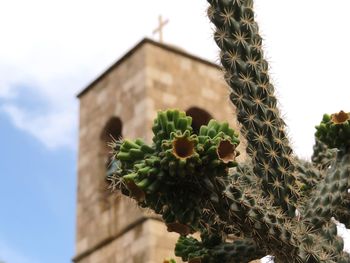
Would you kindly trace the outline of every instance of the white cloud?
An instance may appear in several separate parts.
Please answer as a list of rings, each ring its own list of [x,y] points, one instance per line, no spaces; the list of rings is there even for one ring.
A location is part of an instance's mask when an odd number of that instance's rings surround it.
[[[33,136],[50,149],[56,149],[60,147],[68,147],[74,150],[76,145],[77,119],[77,102],[75,95],[82,86],[84,74],[80,73],[80,77],[71,77],[68,72],[65,76],[53,76],[47,80],[41,79],[39,74],[32,74],[17,80],[4,76],[2,83],[5,83],[0,90],[0,111],[7,114],[15,126]]]
[[[0,110],[6,113],[17,128],[27,132],[51,149],[62,147],[74,147],[76,143],[77,115],[77,102],[74,95],[144,36],[152,37],[152,32],[157,24],[157,18],[160,13],[170,20],[164,32],[165,41],[202,57],[216,61],[218,51],[212,39],[212,31],[205,13],[206,1],[170,0],[153,0],[145,1],[97,0],[50,0],[13,0],[0,2],[0,104]],[[329,0],[269,0],[256,0],[256,11],[261,30],[265,37],[266,53],[271,63],[271,70],[297,153],[305,157],[309,156],[312,150],[314,127],[320,120],[324,112],[334,112],[342,109],[350,111],[349,105],[350,89],[348,82],[348,70],[350,38],[348,33],[350,0],[337,0],[336,12],[329,12]],[[19,85],[23,85],[36,96],[36,100],[45,102],[46,106],[39,111],[34,110],[22,103],[21,93],[24,89]],[[5,247],[0,243],[0,256]],[[9,262],[27,262],[19,260],[10,260],[9,256]]]
[[[25,255],[12,246],[0,240],[0,262],[11,263],[38,263],[38,261],[37,261],[26,255]]]
[[[13,92],[11,92],[11,87],[9,86],[5,86],[0,84],[0,98],[7,98],[7,99],[15,97],[15,94],[14,96]]]
[[[2,40],[0,44],[0,98],[3,105],[2,110],[9,116],[16,127],[27,132],[51,148],[74,146],[76,138],[77,102],[75,95],[94,78],[144,36],[151,33],[157,22],[157,16],[164,9],[167,17],[172,20],[169,26],[169,34],[165,31],[165,36],[171,43],[174,38],[179,46],[183,40],[178,29],[185,27],[186,20],[177,20],[174,8],[179,3],[170,3],[171,7],[160,1],[140,2],[137,9],[131,2],[105,1],[49,1],[35,0],[30,3],[22,0],[13,0],[0,7],[0,30],[2,34]],[[25,104],[26,100],[22,95],[24,89],[30,89],[37,102],[45,102],[45,106],[41,110],[33,109]],[[205,1],[202,5],[192,4],[191,8],[183,11],[188,15],[199,6],[203,7],[194,21],[205,21],[209,24],[204,14]],[[207,33],[202,30],[190,35],[199,37],[202,32],[202,39],[210,39],[210,26],[204,27]],[[154,9],[146,14],[144,10],[148,9],[151,4]],[[207,48],[203,46],[199,49],[203,51]]]
[[[74,136],[76,128],[76,112],[72,112],[62,111],[56,113],[54,112],[46,114],[40,115],[32,115],[24,109],[18,107],[13,105],[4,105],[1,109],[5,112],[10,116],[15,126],[20,129],[24,130],[31,134],[49,148],[54,149],[61,146],[66,146],[71,147],[75,145],[76,138]]]
[[[58,112],[62,119],[64,114],[72,121],[71,115],[77,112],[66,110],[76,108],[75,94],[138,41],[145,36],[152,37],[152,32],[157,24],[157,18],[160,13],[171,21],[164,30],[164,40],[202,57],[216,61],[218,51],[212,39],[212,30],[205,13],[207,1],[169,0],[131,1],[109,0],[93,1],[43,0],[13,0],[0,3],[0,30],[2,37],[0,44],[0,98],[23,114],[30,114],[35,119],[55,117]],[[256,0],[256,11],[262,34],[265,36],[266,53],[272,67],[271,71],[297,154],[307,158],[312,152],[314,127],[320,120],[323,113],[347,110],[350,90],[347,86],[347,65],[350,60],[350,52],[345,51],[350,44],[350,36],[346,35],[349,18],[346,12],[350,9],[350,2],[346,0],[338,0],[337,6],[343,6],[335,12],[329,12],[329,0],[310,0],[306,3],[302,0],[270,1]],[[42,100],[46,100],[50,106],[38,116],[34,116],[30,109],[18,104],[14,98],[19,95],[16,84],[28,84]],[[23,129],[33,134],[37,132],[23,124]],[[56,123],[50,120],[46,125]],[[63,133],[62,136],[75,136]],[[62,140],[56,133],[55,138]]]

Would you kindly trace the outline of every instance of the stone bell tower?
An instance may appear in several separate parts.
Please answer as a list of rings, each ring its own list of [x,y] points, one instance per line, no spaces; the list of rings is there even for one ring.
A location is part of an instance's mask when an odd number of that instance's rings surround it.
[[[79,148],[78,169],[77,215],[76,238],[76,253],[73,261],[77,263],[162,263],[164,258],[174,257],[173,252],[178,235],[174,233],[168,233],[165,226],[158,217],[149,212],[136,207],[135,203],[114,193],[110,194],[105,178],[109,157],[108,142],[112,140],[110,136],[129,138],[141,137],[150,142],[152,137],[151,130],[152,123],[158,109],[176,108],[186,111],[193,119],[194,130],[214,118],[220,121],[231,120],[231,125],[237,129],[237,124],[233,122],[234,110],[228,99],[228,89],[225,84],[220,69],[217,65],[187,53],[175,47],[144,39],[95,80],[78,95],[80,102]]]

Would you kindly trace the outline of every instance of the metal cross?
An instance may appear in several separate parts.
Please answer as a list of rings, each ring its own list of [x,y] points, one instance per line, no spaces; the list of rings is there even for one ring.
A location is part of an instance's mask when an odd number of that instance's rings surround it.
[[[161,14],[158,18],[159,24],[157,28],[153,31],[153,35],[157,33],[159,33],[159,42],[162,43],[163,43],[163,28],[167,23],[168,25],[169,20],[167,19],[163,21]]]

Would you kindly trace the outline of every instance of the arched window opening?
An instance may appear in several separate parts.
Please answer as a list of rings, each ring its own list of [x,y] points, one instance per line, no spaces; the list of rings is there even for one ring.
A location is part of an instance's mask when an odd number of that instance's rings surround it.
[[[209,121],[213,118],[211,114],[204,110],[200,108],[196,107],[190,107],[186,112],[187,115],[192,117],[192,126],[194,133],[198,134],[201,126],[203,125],[207,125]]]
[[[107,179],[107,173],[111,172],[112,164],[112,150],[110,146],[110,143],[121,138],[122,136],[122,123],[120,118],[116,117],[111,117],[108,121],[105,126],[100,135],[99,163],[100,167],[100,175],[99,191],[100,193],[99,198],[101,206],[102,211],[109,209],[114,201],[113,196],[108,188],[109,188],[109,183]]]
[[[107,123],[101,133],[100,139],[101,141],[101,152],[100,152],[102,159],[103,157],[103,162],[106,169],[110,166],[112,154],[111,156],[111,149],[109,145],[113,140],[121,139],[122,135],[122,123],[119,117],[112,117]]]

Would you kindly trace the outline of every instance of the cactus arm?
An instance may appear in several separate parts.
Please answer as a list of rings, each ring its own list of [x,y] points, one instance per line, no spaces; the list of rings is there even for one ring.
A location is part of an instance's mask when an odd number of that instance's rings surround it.
[[[141,139],[118,141],[114,146],[116,160],[108,173],[112,186],[121,189],[123,193],[135,199],[141,207],[147,207],[161,215],[169,230],[181,234],[175,253],[191,263],[245,262],[267,254],[272,255],[276,263],[350,262],[350,256],[343,251],[344,241],[337,234],[337,229],[332,217],[349,226],[350,211],[349,207],[350,199],[348,191],[350,178],[350,113],[341,112],[331,115],[325,115],[316,132],[317,139],[313,159],[314,167],[309,163],[298,160],[293,156],[285,131],[285,125],[279,113],[273,87],[268,77],[268,64],[264,58],[257,24],[254,20],[253,0],[208,0],[210,6],[208,11],[209,17],[216,27],[215,40],[221,50],[221,61],[225,69],[225,77],[231,89],[230,99],[236,107],[238,119],[242,126],[242,132],[248,142],[247,151],[251,158],[246,164],[237,165],[234,158],[239,154],[236,150],[238,143],[237,134],[225,123],[219,123],[213,120],[200,128],[199,134],[192,134],[191,119],[185,113],[174,110],[159,112],[152,129],[154,133],[153,144],[148,146]],[[186,236],[197,231],[201,232],[201,241]],[[232,242],[228,242],[227,235],[236,237]],[[300,215],[295,217],[296,207]]]
[[[216,27],[214,38],[221,51],[220,58],[225,71],[225,78],[231,89],[230,99],[236,108],[238,121],[242,124],[242,132],[248,142],[247,152],[252,158],[255,174],[262,179],[262,186],[266,193],[270,193],[275,205],[279,205],[289,216],[294,216],[295,204],[298,197],[296,179],[294,173],[295,167],[291,149],[286,135],[284,122],[280,116],[277,106],[277,100],[274,94],[274,88],[269,79],[268,72],[268,64],[263,55],[262,46],[262,39],[258,31],[258,26],[254,20],[253,0],[207,0],[210,4],[208,11],[209,18]]]
[[[288,259],[291,254],[294,259],[298,257],[297,239],[302,237],[295,237],[295,227],[294,223],[286,218],[282,211],[276,207],[258,191],[252,186],[247,185],[241,181],[244,176],[241,174],[240,179],[227,183],[223,182],[221,178],[216,178],[215,187],[212,191],[211,200],[211,205],[213,209],[223,222],[230,224],[244,236],[252,236],[256,241],[259,246],[264,248],[270,255],[274,255],[277,261],[284,262],[295,262]],[[221,198],[215,198],[215,195],[221,195]],[[305,234],[301,232],[298,233]]]
[[[207,228],[222,237],[228,234],[234,234],[253,239],[259,251],[263,251],[275,257],[275,262],[313,262],[322,258],[331,260],[344,256],[339,249],[334,253],[333,245],[337,242],[337,248],[341,247],[341,242],[332,231],[325,230],[329,217],[317,228],[312,228],[309,220],[298,220],[285,215],[284,211],[275,205],[273,201],[263,193],[262,178],[256,177],[250,164],[235,165],[234,158],[237,154],[234,149],[238,143],[237,136],[226,124],[212,121],[206,126],[202,126],[198,135],[192,134],[189,125],[190,120],[183,114],[165,111],[160,113],[154,124],[154,143],[149,147],[141,140],[117,142],[114,148],[117,161],[111,178],[113,185],[119,186],[123,193],[136,199],[140,206],[149,208],[162,216],[170,231],[174,231],[184,236],[197,231],[204,233]],[[301,165],[305,169],[300,172],[304,177],[307,172],[319,181],[305,181],[310,185],[311,193],[316,193],[314,200],[325,190],[320,186],[316,187],[322,180],[322,176]],[[209,247],[214,255],[221,255],[215,253],[228,246],[223,238],[217,248]],[[176,116],[180,116],[185,122],[179,126],[173,124]],[[325,235],[332,244],[316,242]],[[310,210],[310,216],[314,216],[318,210],[306,209],[304,215]],[[334,183],[336,187],[344,188],[340,183]],[[344,167],[344,160],[337,167]],[[331,177],[326,183],[332,181]],[[206,242],[205,237],[202,242]]]
[[[296,165],[296,169],[300,191],[301,195],[298,201],[298,204],[303,202],[304,197],[305,198],[307,202],[312,193],[319,183],[323,180],[325,176],[325,172],[316,168],[313,163],[311,163],[307,161],[299,159],[297,159]]]
[[[330,167],[330,165],[334,160],[335,162],[337,150],[335,149],[330,149],[327,145],[316,138],[315,143],[313,147],[313,154],[311,158],[313,165],[316,167],[320,170],[324,170]]]
[[[342,223],[348,228],[350,228],[350,190],[349,192],[350,184],[350,153],[349,153],[344,156],[343,155],[342,162],[337,166],[341,166],[337,169],[340,169],[343,174],[344,178],[342,182],[339,182],[339,190],[338,196],[340,196],[340,202],[337,203],[334,207],[332,213],[336,220],[337,220],[341,223]]]
[[[350,153],[350,114],[343,111],[338,112],[340,113],[335,113],[331,115],[324,114],[323,118],[320,124],[316,128],[316,132],[315,134],[316,138],[326,144],[328,148],[337,148],[343,154]]]
[[[349,191],[350,183],[350,114],[343,111],[329,115],[324,113],[321,123],[316,126],[316,131],[315,135],[316,139],[316,144],[314,148],[314,152],[313,161],[317,164],[321,164],[320,170],[326,168],[330,169],[337,170],[339,174],[344,176],[341,181],[339,178],[334,178],[332,190],[335,193],[329,194],[332,197],[337,196],[338,201],[332,208],[332,214],[339,222],[344,223],[346,227],[350,227],[350,195]]]
[[[326,177],[318,184],[315,190],[312,194],[312,197],[307,204],[305,208],[304,213],[305,219],[310,221],[311,225],[316,229],[320,227],[331,219],[332,216],[334,216],[334,211],[342,202],[348,195],[348,179],[350,176],[350,163],[347,164],[348,160],[348,156],[344,156],[341,160],[334,165],[334,169],[330,169],[327,173]]]
[[[320,242],[324,251],[328,251],[332,247],[334,255],[334,262],[350,262],[350,255],[344,252],[343,253],[344,243],[341,237],[337,236],[337,231],[336,224],[330,219],[333,217],[337,219],[342,223],[349,224],[349,219],[348,215],[349,211],[348,200],[349,196],[348,191],[348,181],[350,177],[350,154],[343,154],[339,151],[336,162],[333,162],[331,166],[327,171],[325,177],[320,180],[317,185],[310,194],[311,198],[305,202],[305,206],[301,212],[305,222],[315,234],[317,233],[319,237],[323,237],[323,242]],[[307,243],[316,241],[311,239],[309,240],[306,238],[304,242]]]
[[[181,257],[185,261],[191,262],[210,263],[247,263],[253,260],[259,259],[265,256],[266,252],[258,248],[254,240],[250,239],[236,239],[231,242],[222,242],[215,244],[207,244],[192,237],[188,237],[180,236],[177,242],[175,249],[175,255]]]
[[[345,226],[348,230],[350,227],[350,213],[349,209],[350,205],[350,200],[349,193],[345,200],[342,201],[342,206],[338,207],[334,210],[334,216],[336,220],[345,225]]]
[[[202,126],[200,134],[192,134],[191,119],[183,112],[175,110],[159,111],[152,128],[154,133],[153,144],[149,147],[140,139],[133,141],[127,140],[115,142],[114,154],[119,166],[109,173],[109,178],[113,185],[119,187],[123,193],[137,200],[141,206],[150,208],[162,216],[168,227],[169,231],[174,231],[183,234],[187,234],[197,229],[201,212],[201,188],[192,187],[200,180],[204,180],[214,176],[228,176],[229,168],[236,165],[235,158],[238,153],[235,148],[239,144],[238,135],[225,123],[219,123],[212,119],[207,126]]]
[[[336,232],[331,232],[327,231],[327,226],[334,223],[330,220],[319,229],[314,229],[309,220],[301,218],[291,220],[284,215],[282,211],[275,207],[266,199],[246,185],[240,184],[236,181],[226,186],[226,191],[222,191],[223,195],[222,200],[215,203],[212,199],[212,204],[217,215],[219,215],[224,222],[230,222],[239,232],[245,236],[252,235],[258,246],[264,248],[269,255],[273,255],[276,262],[305,262],[309,263],[316,262],[350,262],[349,254],[342,252],[343,242]],[[236,197],[243,196],[240,198]]]

